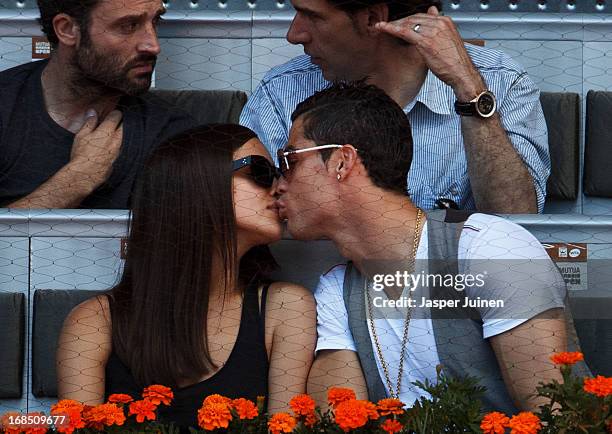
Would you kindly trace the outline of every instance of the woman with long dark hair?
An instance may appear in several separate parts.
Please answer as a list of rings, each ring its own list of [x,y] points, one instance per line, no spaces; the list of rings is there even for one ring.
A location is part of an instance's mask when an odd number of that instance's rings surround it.
[[[183,133],[160,145],[149,158],[138,178],[132,195],[131,221],[126,260],[121,281],[105,295],[93,298],[76,307],[66,319],[58,344],[57,363],[59,397],[73,399],[89,404],[102,403],[111,393],[128,393],[138,400],[143,387],[160,383],[174,388],[174,404],[160,414],[163,419],[184,427],[196,425],[197,410],[206,396],[216,392],[232,398],[266,396],[269,412],[283,409],[294,394],[304,392],[316,340],[316,310],[311,292],[300,286],[284,282],[268,282],[265,276],[275,263],[265,245],[280,239],[282,230],[274,200],[274,185],[277,172],[262,144],[251,130],[237,125],[207,125]]]

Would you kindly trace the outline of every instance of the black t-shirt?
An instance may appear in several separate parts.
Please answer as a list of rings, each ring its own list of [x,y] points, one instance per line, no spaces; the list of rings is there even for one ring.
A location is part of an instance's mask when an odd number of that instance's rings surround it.
[[[74,134],[58,125],[49,115],[45,107],[41,79],[41,74],[48,61],[39,61],[18,66],[0,73],[0,208],[5,206],[33,192],[69,162]],[[123,141],[120,153],[113,165],[113,170],[107,181],[81,203],[81,208],[124,209],[129,207],[129,197],[136,175],[153,148],[165,139],[196,125],[196,121],[192,117],[150,94],[139,97],[124,96],[117,107],[123,112]]]

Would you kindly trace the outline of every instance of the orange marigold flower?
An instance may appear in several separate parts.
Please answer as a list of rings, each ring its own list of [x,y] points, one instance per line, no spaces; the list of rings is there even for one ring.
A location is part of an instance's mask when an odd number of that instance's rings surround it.
[[[224,404],[230,407],[232,403],[231,399],[218,394],[208,395],[204,400],[203,403],[204,406],[214,404]]]
[[[347,388],[331,388],[328,392],[328,402],[331,406],[335,408],[339,403],[349,400],[355,400],[356,398],[355,392],[351,389]]]
[[[291,433],[295,427],[297,423],[296,419],[290,415],[286,413],[278,413],[273,415],[268,422],[268,428],[272,434]]]
[[[228,428],[229,422],[233,419],[230,410],[229,405],[225,403],[213,402],[214,403],[204,404],[198,411],[198,425],[205,430],[213,430],[219,428]]]
[[[394,434],[402,430],[403,427],[399,421],[391,419],[387,419],[381,426],[381,428],[389,434]]]
[[[107,401],[110,403],[125,404],[127,404],[134,401],[133,397],[129,395],[125,394],[111,394],[108,399]]]
[[[347,432],[352,429],[356,429],[364,426],[370,418],[370,413],[362,401],[352,399],[339,403],[334,410],[335,421],[341,429]]]
[[[51,406],[50,414],[54,416],[64,416],[64,418],[57,420],[56,429],[59,433],[66,434],[72,434],[76,429],[85,428],[85,422],[82,417],[84,409],[84,405],[74,400],[64,399]]]
[[[507,426],[510,419],[504,414],[500,412],[491,412],[484,416],[481,422],[480,427],[484,434],[504,434]]]
[[[599,375],[594,378],[585,378],[583,388],[586,392],[597,395],[599,397],[606,397],[612,395],[612,378]]]
[[[156,420],[156,415],[157,405],[150,401],[145,399],[137,401],[131,403],[129,407],[129,415],[136,415],[136,420],[138,423],[142,423],[146,420]]]
[[[28,423],[22,426],[21,428],[25,434],[46,434],[49,429],[49,424],[47,423],[47,419],[45,414],[41,412],[35,412],[31,413],[28,413],[27,416],[38,416],[38,423],[34,424],[35,423]]]
[[[291,399],[289,404],[292,410],[296,416],[307,416],[315,412],[315,402],[313,398],[306,394],[301,394],[296,396]]]
[[[312,413],[306,416],[304,423],[307,427],[311,428],[315,425],[317,421],[317,417],[315,412]]]
[[[147,400],[157,405],[163,404],[166,405],[170,405],[171,401],[175,398],[171,388],[161,385],[151,385],[143,390],[142,397]]]
[[[540,420],[537,416],[530,412],[522,412],[517,415],[513,416],[510,420],[507,425],[511,430],[511,434],[535,434],[541,430],[542,426]]]
[[[378,401],[377,405],[377,409],[381,416],[396,415],[400,415],[404,413],[403,409],[404,405],[399,399],[391,398],[386,398]]]
[[[41,411],[36,413],[28,413],[29,416],[42,416],[42,422],[35,424],[27,424],[26,426],[22,426],[23,432],[25,434],[45,434],[49,431],[49,426],[46,422],[46,416]]]
[[[559,365],[572,365],[580,361],[584,360],[584,355],[580,352],[561,352],[553,355],[550,358],[553,363]]]
[[[44,427],[40,426],[42,427],[33,427],[27,428],[22,432],[25,434],[44,434],[48,433],[48,427]]]
[[[48,427],[38,426],[34,427],[31,427],[27,428],[23,431],[21,431],[25,434],[44,434],[48,433]]]
[[[107,403],[92,407],[86,408],[83,413],[83,418],[87,427],[95,429],[100,431],[104,429],[104,426],[111,426],[115,425],[122,426],[126,419],[123,409],[112,403]]]
[[[377,410],[377,408],[375,404],[369,401],[364,400],[360,400],[357,402],[364,406],[367,412],[369,420],[377,420],[380,416],[380,415]]]
[[[3,431],[1,432],[8,434],[19,434],[22,432],[19,424],[15,423],[11,423],[12,420],[14,422],[17,417],[23,416],[23,414],[16,412],[8,412],[3,414],[0,420],[0,427]]]
[[[242,398],[232,400],[231,405],[235,410],[240,420],[248,419],[252,419],[258,416],[259,412],[255,404],[252,401]]]

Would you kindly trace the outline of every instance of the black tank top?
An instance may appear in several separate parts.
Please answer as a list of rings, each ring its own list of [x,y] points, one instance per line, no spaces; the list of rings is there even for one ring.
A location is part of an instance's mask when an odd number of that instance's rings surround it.
[[[177,426],[183,428],[180,432],[187,432],[186,427],[192,426],[197,427],[197,412],[206,396],[213,394],[219,394],[233,399],[243,397],[256,402],[257,396],[268,396],[268,370],[269,366],[265,342],[265,325],[264,318],[266,297],[269,284],[265,285],[262,292],[261,313],[259,308],[258,289],[259,284],[255,283],[249,286],[245,292],[238,335],[235,344],[225,365],[213,376],[201,382],[173,390],[174,399],[170,407],[160,405],[158,411],[159,421],[167,423],[173,422]],[[142,388],[148,385],[137,385],[128,367],[112,352],[106,364],[105,399],[114,393],[123,393],[131,395],[136,400],[141,399]]]

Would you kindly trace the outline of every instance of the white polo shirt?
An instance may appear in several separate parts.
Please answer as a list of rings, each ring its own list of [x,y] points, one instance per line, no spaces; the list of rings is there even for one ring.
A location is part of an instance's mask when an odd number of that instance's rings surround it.
[[[472,214],[465,223],[459,242],[459,273],[474,274],[484,271],[484,286],[465,287],[465,295],[471,299],[503,299],[505,306],[478,309],[483,321],[483,340],[508,331],[540,313],[553,308],[564,308],[565,286],[561,275],[538,240],[522,227],[499,217],[482,214]],[[317,326],[318,338],[316,350],[357,350],[349,327],[348,316],[343,297],[343,283],[346,265],[338,265],[321,277],[315,295],[317,306]],[[400,400],[409,405],[425,393],[411,383],[436,379],[436,366],[440,363],[436,346],[431,316],[423,313],[427,309],[419,309],[420,315],[414,309],[410,323],[401,386]],[[400,311],[395,315],[375,314],[374,324],[383,356],[386,363],[392,387],[396,387],[404,328],[406,308],[385,308]],[[417,253],[417,263],[427,264],[428,238],[428,226],[425,222]],[[504,272],[489,273],[478,268],[484,266],[482,260],[499,260],[493,264],[503,264]],[[388,387],[374,341],[373,350],[381,379],[389,395]],[[386,298],[385,291],[371,293]],[[368,320],[370,336],[372,331]],[[403,295],[410,294],[406,289]]]

